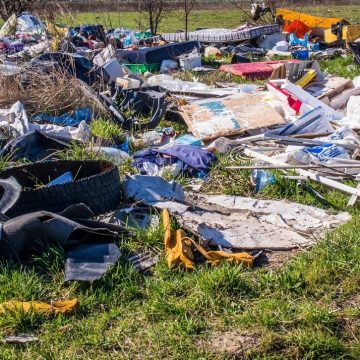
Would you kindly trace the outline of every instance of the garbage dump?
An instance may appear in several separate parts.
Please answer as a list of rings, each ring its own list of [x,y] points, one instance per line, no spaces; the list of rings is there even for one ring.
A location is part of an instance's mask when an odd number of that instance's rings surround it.
[[[226,261],[246,267],[256,266],[258,258],[272,252],[306,249],[320,241],[328,231],[350,220],[350,214],[345,208],[334,212],[324,208],[324,197],[312,185],[318,183],[332,191],[346,193],[349,208],[354,205],[360,195],[360,78],[351,79],[332,75],[321,70],[320,60],[339,57],[351,57],[354,67],[360,66],[360,25],[335,18],[321,18],[280,8],[275,24],[261,25],[240,24],[236,29],[204,29],[195,31],[158,34],[121,28],[109,29],[100,24],[82,24],[72,27],[46,22],[30,12],[11,16],[0,29],[0,123],[1,155],[7,161],[0,171],[1,199],[1,258],[26,263],[49,246],[59,246],[65,250],[64,281],[94,281],[102,277],[117,261],[124,261],[142,272],[149,272],[163,258],[169,266],[191,270],[207,264],[216,265]],[[154,218],[165,232],[163,250],[140,249],[125,256],[120,249],[121,241],[136,237],[135,229],[152,227]],[[236,173],[246,174],[252,197],[204,191],[220,167],[229,179]],[[302,186],[315,197],[318,207],[289,201],[279,195],[276,199],[261,198],[264,191],[275,187],[280,178],[288,184]],[[10,302],[1,305],[1,312],[20,307],[26,311],[30,305],[40,312],[67,313],[77,305],[77,300],[54,304]],[[216,74],[229,79],[205,83],[206,74]],[[177,219],[178,229],[171,228],[171,218]]]

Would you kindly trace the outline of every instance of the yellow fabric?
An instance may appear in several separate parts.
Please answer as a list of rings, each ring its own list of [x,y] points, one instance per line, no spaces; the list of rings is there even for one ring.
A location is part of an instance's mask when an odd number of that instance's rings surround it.
[[[165,231],[164,240],[166,259],[167,263],[170,268],[176,266],[182,266],[189,270],[195,270],[194,258],[192,249],[190,248],[192,243],[207,260],[207,262],[214,266],[218,265],[223,261],[230,261],[239,264],[244,264],[249,267],[253,266],[253,256],[247,253],[228,253],[224,251],[208,251],[191,239],[181,230],[171,231],[170,218],[169,212],[166,208],[163,212],[163,223]]]
[[[66,27],[61,27],[51,22],[47,22],[47,31],[51,36],[58,37],[63,37],[67,34],[69,29]]]
[[[182,266],[189,270],[194,270],[195,268],[192,250],[190,240],[182,230],[171,231],[170,215],[166,208],[163,212],[163,224],[165,231],[164,241],[166,258],[167,263],[169,267]]]
[[[350,25],[345,27],[346,29],[344,33],[345,33],[345,40],[348,42],[352,42],[360,38],[360,25]]]
[[[281,16],[285,20],[292,21],[297,20],[302,22],[310,28],[321,28],[326,29],[330,28],[332,24],[339,22],[343,22],[346,20],[339,18],[326,18],[314,16],[307,14],[294,11],[286,9],[279,9],[275,12],[278,17]]]
[[[53,38],[51,42],[51,48],[53,51],[57,51],[62,40],[68,32],[68,28],[66,27],[61,27],[51,22],[47,22],[47,31]]]
[[[78,303],[77,298],[72,300],[62,301],[54,301],[50,304],[44,303],[45,302],[33,301],[24,302],[13,300],[0,304],[0,313],[4,313],[8,311],[20,310],[24,312],[34,311],[41,314],[66,314],[72,311],[77,307]]]
[[[223,251],[208,251],[198,244],[197,244],[192,240],[193,243],[202,255],[206,258],[208,263],[209,263],[213,266],[217,266],[223,261],[228,261],[233,262],[237,264],[243,264],[249,267],[253,267],[253,256],[247,253],[230,253]]]
[[[346,41],[347,42],[352,42],[360,38],[360,25],[347,25],[349,26],[344,26],[342,33],[342,39]],[[324,31],[324,38],[325,42],[330,43],[337,41],[337,36],[332,33],[330,28]]]

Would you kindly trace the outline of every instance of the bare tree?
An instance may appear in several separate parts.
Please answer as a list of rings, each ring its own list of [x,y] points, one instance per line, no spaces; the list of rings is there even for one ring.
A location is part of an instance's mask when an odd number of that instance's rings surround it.
[[[185,28],[185,36],[186,40],[188,40],[188,36],[189,22],[191,12],[193,11],[199,1],[200,0],[180,0],[179,5],[179,6],[182,11],[182,17],[184,22]]]
[[[48,0],[0,0],[0,17],[4,20],[6,20],[14,13],[18,15],[22,12],[27,11],[32,11],[40,9],[44,9],[44,5],[51,2]]]
[[[157,34],[158,29],[159,25],[166,15],[170,8],[169,0],[139,0],[137,5],[137,10],[141,16],[144,13],[147,18],[149,28],[152,34]]]
[[[243,0],[230,0],[230,3],[236,6],[240,10],[243,15],[245,21],[249,22],[253,22],[257,24],[262,25],[270,24],[275,22],[276,14],[276,9],[275,0],[265,0],[261,2],[258,0],[249,0],[247,3],[249,8],[245,9]]]

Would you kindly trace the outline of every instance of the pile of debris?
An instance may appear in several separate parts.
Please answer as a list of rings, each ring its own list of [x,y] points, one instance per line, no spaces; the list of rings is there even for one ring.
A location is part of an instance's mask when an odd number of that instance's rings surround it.
[[[164,180],[184,177],[206,182],[220,155],[237,154],[248,161],[246,165],[228,167],[235,171],[250,170],[255,193],[275,183],[272,169],[280,170],[289,182],[310,179],[349,195],[349,206],[354,205],[360,193],[360,187],[348,184],[360,181],[360,139],[357,132],[360,127],[360,78],[347,79],[322,73],[317,60],[352,53],[360,66],[360,25],[351,25],[342,19],[326,19],[279,9],[276,24],[261,26],[242,25],[236,29],[209,29],[192,32],[155,35],[147,31],[138,32],[127,29],[106,29],[100,25],[84,25],[77,27],[61,27],[52,23],[45,24],[38,18],[28,13],[10,17],[0,31],[0,78],[2,89],[0,96],[0,124],[1,154],[11,165],[0,173],[3,194],[1,202],[1,258],[26,262],[48,246],[60,245],[65,251],[65,280],[92,281],[98,279],[119,259],[131,263],[140,271],[148,271],[161,257],[158,250],[122,254],[118,246],[121,241],[135,236],[134,229],[160,225],[158,216],[162,211],[165,255],[169,267],[179,266],[193,271],[199,263],[218,264],[225,261],[252,266],[260,255],[273,251],[287,251],[309,247],[323,237],[327,230],[338,226],[352,218],[347,212],[333,214],[321,209],[281,200],[260,200],[237,196],[207,195],[193,189],[186,192],[178,182]],[[186,70],[195,75],[219,70],[202,63],[210,57],[220,70],[248,80],[248,84],[222,83],[207,85],[196,80],[184,81],[177,76]],[[61,160],[58,154],[75,145],[94,155],[101,155],[104,160]],[[119,131],[109,140],[94,135],[93,124],[101,118]],[[120,178],[117,166],[130,162],[137,173]],[[182,230],[171,230],[170,215],[176,218]],[[187,133],[176,133],[180,122],[187,127]],[[26,164],[11,166],[12,162],[24,160]]]

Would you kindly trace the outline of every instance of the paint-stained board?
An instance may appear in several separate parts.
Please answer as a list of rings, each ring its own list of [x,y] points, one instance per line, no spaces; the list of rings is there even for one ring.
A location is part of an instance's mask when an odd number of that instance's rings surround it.
[[[285,124],[283,117],[266,102],[263,94],[239,94],[220,99],[214,98],[196,101],[189,105],[186,105],[181,108],[185,122],[194,136],[203,140],[208,140],[217,138],[221,136],[227,136],[239,134],[249,130]]]

